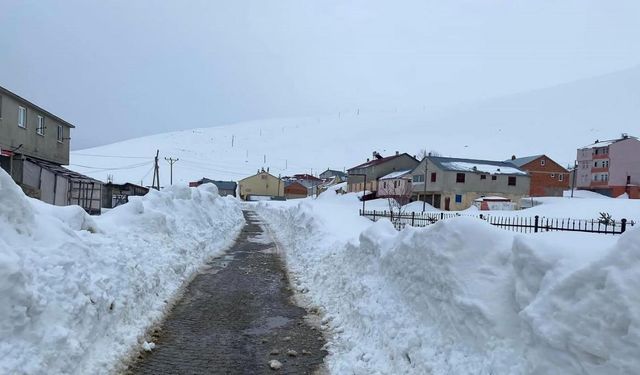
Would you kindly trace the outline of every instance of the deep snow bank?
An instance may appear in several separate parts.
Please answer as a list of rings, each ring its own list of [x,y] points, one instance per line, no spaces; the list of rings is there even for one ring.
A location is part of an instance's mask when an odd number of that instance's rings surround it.
[[[303,201],[296,205],[279,203],[259,203],[258,210],[268,221],[287,251],[287,260],[300,290],[307,292],[311,302],[324,310],[333,335],[329,345],[328,366],[332,373],[379,374],[413,373],[454,374],[632,374],[640,370],[640,292],[637,287],[640,277],[640,230],[633,230],[620,237],[566,233],[519,235],[495,228],[479,220],[462,217],[419,229],[409,228],[399,233],[385,220],[374,224],[353,216],[358,206],[347,197],[332,197],[323,199]]]
[[[27,198],[4,171],[0,170],[0,373],[25,374],[55,373],[96,374],[111,372],[123,356],[136,345],[147,327],[162,316],[167,302],[200,265],[208,258],[222,251],[233,242],[244,222],[239,203],[235,200],[219,197],[214,185],[204,185],[198,188],[172,187],[161,192],[153,191],[145,197],[133,197],[130,203],[119,207],[100,217],[91,218],[79,207],[55,207]]]

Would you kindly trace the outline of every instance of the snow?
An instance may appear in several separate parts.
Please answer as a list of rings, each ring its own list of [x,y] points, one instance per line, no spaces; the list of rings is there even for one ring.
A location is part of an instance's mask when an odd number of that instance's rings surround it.
[[[496,374],[633,374],[640,366],[640,290],[636,287],[640,281],[640,227],[618,236],[563,232],[519,234],[497,228],[470,216],[441,221],[427,228],[408,228],[398,233],[387,220],[373,223],[357,215],[359,204],[356,195],[321,194],[317,200],[307,199],[296,202],[260,202],[257,211],[266,219],[281,245],[296,288],[304,291],[308,302],[324,313],[323,321],[329,328],[327,368],[331,374],[449,374],[453,373]],[[585,204],[584,212],[592,210],[595,203],[587,199],[573,199],[573,209]],[[542,214],[545,207],[555,214],[554,203],[536,207]]]
[[[55,207],[27,197],[0,168],[0,373],[23,374],[55,373],[100,374],[114,373],[131,351],[153,349],[153,344],[144,341],[145,331],[161,318],[182,286],[205,261],[230,246],[244,223],[240,205],[234,198],[219,198],[215,185],[207,184],[197,188],[174,186],[160,192],[152,190],[146,197],[131,197],[131,202],[112,210],[100,217],[89,217],[79,206]]]
[[[388,174],[380,178],[380,180],[394,179],[397,178],[401,177],[411,172],[411,170],[403,170],[399,171],[396,171]]]
[[[394,155],[396,150],[415,155],[423,149],[452,157],[492,160],[504,160],[514,155],[534,155],[544,153],[563,166],[574,164],[577,148],[598,139],[608,139],[637,128],[640,117],[638,102],[640,83],[640,66],[623,72],[536,91],[503,97],[480,103],[457,106],[449,110],[435,111],[430,108],[415,110],[407,109],[390,112],[365,110],[337,113],[311,117],[262,120],[153,135],[84,150],[74,150],[71,154],[71,169],[104,181],[112,174],[115,183],[130,182],[146,185],[151,183],[153,158],[159,148],[161,161],[164,157],[180,158],[173,170],[174,182],[186,183],[206,176],[211,179],[236,181],[254,174],[262,167],[269,167],[272,174],[285,176],[300,173],[318,173],[327,169],[343,170],[365,162],[376,150],[384,156]],[[162,186],[169,186],[169,164],[162,162],[160,176]]]
[[[511,174],[526,175],[528,172],[515,168],[511,167],[499,166],[487,164],[476,163],[458,162],[440,162],[444,167],[453,170],[466,171],[481,172],[493,174]]]

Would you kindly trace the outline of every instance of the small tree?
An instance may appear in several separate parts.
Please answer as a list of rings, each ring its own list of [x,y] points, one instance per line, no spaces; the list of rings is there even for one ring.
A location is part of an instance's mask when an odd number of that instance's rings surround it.
[[[412,190],[412,184],[410,180],[406,178],[401,179],[393,181],[393,186],[386,189],[386,193],[388,201],[390,211],[394,214],[400,215],[405,212],[404,206],[411,202]]]

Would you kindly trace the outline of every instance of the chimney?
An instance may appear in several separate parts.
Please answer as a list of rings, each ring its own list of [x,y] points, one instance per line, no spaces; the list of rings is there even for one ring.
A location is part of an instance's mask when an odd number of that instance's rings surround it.
[[[399,151],[395,151],[395,155],[398,156],[399,155]]]
[[[368,158],[365,160],[368,162],[371,160]]]
[[[516,156],[514,155],[512,155],[511,160],[515,160],[516,158]]]

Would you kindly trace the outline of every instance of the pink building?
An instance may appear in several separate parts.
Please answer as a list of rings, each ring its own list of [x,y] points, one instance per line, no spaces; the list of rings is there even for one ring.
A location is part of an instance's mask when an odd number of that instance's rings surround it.
[[[604,141],[597,141],[593,144],[584,147],[577,150],[576,188],[589,190],[613,197],[617,197],[623,194],[628,194],[629,198],[640,199],[640,141],[636,138],[624,134],[619,139]]]
[[[377,196],[380,198],[393,198],[401,204],[404,205],[409,203],[412,193],[412,178],[411,174],[412,170],[406,170],[396,171],[379,178]]]

